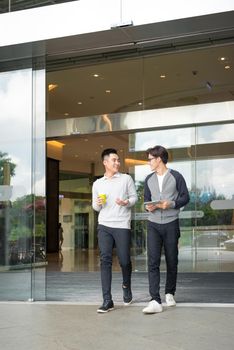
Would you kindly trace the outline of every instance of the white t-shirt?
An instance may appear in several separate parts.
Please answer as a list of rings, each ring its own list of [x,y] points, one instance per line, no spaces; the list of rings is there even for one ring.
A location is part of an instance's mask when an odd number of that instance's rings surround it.
[[[158,181],[159,185],[160,192],[162,192],[162,186],[163,180],[168,171],[168,169],[163,175],[159,175],[157,174]]]

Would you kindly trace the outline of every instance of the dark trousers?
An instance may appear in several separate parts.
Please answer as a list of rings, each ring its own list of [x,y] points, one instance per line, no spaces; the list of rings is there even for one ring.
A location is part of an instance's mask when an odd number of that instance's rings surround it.
[[[166,224],[158,224],[148,221],[147,243],[148,259],[148,267],[149,289],[150,294],[153,299],[160,303],[161,303],[160,292],[160,267],[162,246],[164,246],[165,255],[166,261],[167,272],[165,290],[165,294],[169,293],[174,295],[176,288],[177,275],[178,257],[178,241],[180,236],[179,219],[174,221]]]
[[[102,286],[103,300],[112,300],[111,290],[112,272],[112,258],[114,245],[116,246],[116,250],[119,261],[122,271],[123,281],[123,285],[127,287],[131,287],[131,278],[132,266],[130,256],[131,233],[130,229],[115,228],[111,228],[103,225],[98,225],[98,243],[100,251],[101,271],[101,280]]]

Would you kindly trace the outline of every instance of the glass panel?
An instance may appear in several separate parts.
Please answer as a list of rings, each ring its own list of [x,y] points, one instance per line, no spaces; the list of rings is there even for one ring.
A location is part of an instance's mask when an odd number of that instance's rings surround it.
[[[226,46],[210,47],[197,50],[187,51],[182,51],[170,54],[155,55],[145,59],[144,68],[144,109],[155,109],[169,107],[186,106],[191,105],[225,101],[229,100],[233,100],[233,94],[229,92],[233,90],[233,76],[230,63],[234,54],[234,48],[232,44]]]
[[[234,168],[234,124],[226,124],[226,125],[199,127],[197,130],[197,141],[198,145],[197,150],[197,208],[204,213],[203,217],[197,220],[197,227],[195,232],[194,243],[196,251],[197,270],[214,271],[234,271],[234,251],[233,247],[234,239],[234,180],[233,176]]]
[[[74,1],[75,0],[42,0],[38,1],[32,0],[4,0],[0,2],[0,13],[15,11],[28,9],[38,7],[56,4]]]
[[[82,133],[85,129],[86,133],[112,130],[149,128],[178,126],[178,123],[185,124],[202,123],[206,121],[214,120],[209,114],[216,115],[216,121],[220,120],[218,111],[216,113],[210,110],[212,102],[216,102],[216,109],[220,108],[226,121],[231,112],[228,104],[218,104],[217,102],[233,101],[233,77],[231,65],[234,55],[234,46],[230,44],[223,46],[207,47],[197,50],[179,51],[175,53],[160,53],[132,59],[120,58],[116,54],[115,61],[111,56],[111,62],[95,64],[87,60],[87,66],[78,66],[86,64],[77,59],[73,61],[63,61],[60,71],[56,62],[48,62],[48,69],[54,71],[48,71],[47,82],[50,88],[48,98],[49,103],[48,120],[78,118],[90,116],[100,116],[99,120],[75,121],[79,125],[75,131]],[[72,131],[73,120],[68,120],[67,129]],[[117,121],[119,117],[126,120],[121,123]],[[111,124],[111,128],[103,129],[103,126]],[[147,110],[144,116],[140,115],[142,110]],[[196,104],[198,113],[193,112]],[[177,109],[168,107],[178,107]],[[83,123],[87,123],[86,128]]]
[[[91,132],[98,128],[102,130],[102,125],[106,125],[108,117],[107,113],[117,113],[142,110],[143,106],[142,100],[143,96],[143,59],[134,60],[124,60],[106,64],[92,65],[67,70],[62,70],[54,72],[49,72],[47,76],[47,82],[49,89],[48,101],[49,105],[48,119],[59,119],[71,117],[80,117],[103,114],[103,117],[98,126],[93,125]],[[106,131],[110,131],[110,127]]]
[[[133,152],[133,157],[136,162],[146,160],[146,156],[145,152],[147,148],[155,146],[157,139],[157,144],[162,144],[168,149],[169,157],[168,167],[179,171],[185,178],[190,193],[194,192],[195,182],[194,184],[195,174],[195,161],[191,154],[192,145],[195,143],[195,128],[185,128],[179,129],[136,133],[133,135],[129,135],[129,145],[131,151],[136,150],[135,155]],[[138,202],[135,207],[134,219],[134,240],[133,245],[135,249],[134,253],[135,257],[135,271],[147,271],[146,246],[146,222],[147,214],[144,209],[143,203],[144,193],[144,182],[145,178],[150,172],[149,165],[136,165],[131,171],[135,179],[138,195]],[[180,217],[181,236],[180,241],[180,271],[186,271],[191,269],[192,260],[191,257],[192,253],[191,246],[193,231],[193,221],[197,214],[195,210],[195,202],[191,201],[186,207],[181,210]],[[163,255],[162,260],[162,269],[165,269],[165,260]]]
[[[0,300],[31,300],[37,297],[44,300],[45,292],[44,275],[37,279],[38,266],[45,265],[43,254],[44,245],[40,243],[37,250],[38,237],[43,238],[45,234],[44,221],[45,210],[44,201],[44,184],[45,168],[43,164],[44,160],[44,151],[45,129],[43,123],[45,116],[43,109],[44,99],[39,102],[38,95],[40,89],[45,90],[44,78],[45,72],[40,77],[40,71],[34,72],[32,68],[32,63],[21,61],[19,70],[16,66],[10,71],[0,72],[0,104],[1,108],[0,131],[1,146],[0,151],[0,278]],[[37,153],[38,158],[34,157]],[[32,275],[32,267],[34,272]]]
[[[179,271],[215,272],[224,271],[229,272],[234,270],[234,182],[233,178],[234,166],[234,124],[217,125],[159,131],[142,132],[129,135],[129,145],[134,161],[140,163],[146,156],[143,151],[157,143],[165,145],[169,152],[169,161],[168,166],[182,173],[185,179],[190,192],[190,203],[180,212],[180,220],[181,234],[179,250],[180,263]],[[137,165],[129,171],[135,178],[139,199],[135,208],[134,219],[134,241],[135,271],[147,270],[146,257],[146,227],[145,220],[147,216],[143,207],[143,190],[144,180],[150,171],[148,165]],[[165,261],[162,255],[162,269],[165,269]]]
[[[46,296],[45,297],[46,288],[45,284],[46,278],[45,274],[46,258],[46,209],[45,186],[46,181],[45,178],[46,171],[45,166],[45,161],[46,157],[45,150],[45,91],[46,87],[45,80],[45,63],[43,58],[37,61],[37,69],[33,70],[33,117],[34,115],[33,124],[33,152],[32,175],[33,186],[32,191],[34,193],[33,200],[33,206],[32,208],[34,220],[34,230],[33,232],[34,254],[32,276],[32,300],[44,300]]]
[[[28,68],[18,70],[0,73],[0,103],[1,107],[0,132],[1,145],[0,156],[1,183],[0,187],[1,203],[0,216],[1,254],[1,269],[0,298],[3,300],[26,300],[31,298],[31,280],[33,216],[29,213],[29,209],[32,205],[31,184],[31,164],[32,160],[31,145],[32,112],[32,68]]]

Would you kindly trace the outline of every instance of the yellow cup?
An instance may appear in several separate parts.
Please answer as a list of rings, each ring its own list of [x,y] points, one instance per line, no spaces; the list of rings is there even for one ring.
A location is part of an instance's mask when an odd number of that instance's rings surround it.
[[[102,193],[98,195],[100,199],[101,198],[102,199],[102,203],[105,204],[106,202],[106,197],[107,199],[106,194],[102,194]]]

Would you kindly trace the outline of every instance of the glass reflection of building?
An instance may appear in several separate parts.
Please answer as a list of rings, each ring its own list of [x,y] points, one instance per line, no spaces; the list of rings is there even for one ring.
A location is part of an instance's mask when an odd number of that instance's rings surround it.
[[[150,171],[146,161],[145,149],[160,143],[168,148],[170,157],[169,166],[184,174],[190,192],[191,202],[181,211],[180,272],[234,272],[234,148],[233,62],[234,62],[234,48],[230,33],[233,33],[233,8],[208,16],[212,27],[213,19],[220,24],[220,31],[216,34],[209,28],[209,35],[201,14],[199,23],[191,17],[190,23],[200,26],[201,37],[195,44],[194,37],[188,30],[183,37],[183,44],[179,43],[180,26],[183,20],[173,20],[174,38],[171,33],[168,37],[174,44],[176,50],[169,44],[164,46],[165,37],[141,38],[134,51],[131,45],[121,46],[121,38],[118,37],[114,46],[103,33],[103,38],[95,41],[97,33],[85,34],[90,45],[94,41],[100,47],[84,48],[82,52],[75,50],[78,41],[82,45],[82,34],[78,35],[72,43],[71,36],[46,40],[47,47],[35,41],[33,51],[30,42],[25,44],[19,41],[21,51],[15,51],[14,43],[0,47],[1,71],[0,71],[0,300],[46,300],[46,269],[51,267],[62,271],[98,271],[96,215],[91,208],[91,184],[103,171],[99,153],[106,147],[115,147],[119,150],[123,171],[130,173],[134,178],[139,198],[137,205],[134,207],[132,224],[132,258],[135,271],[147,271],[146,238],[146,223],[147,213],[143,209],[143,180]],[[61,221],[64,229],[63,251],[57,254],[56,223]],[[137,36],[138,26],[124,29],[113,28],[106,33],[112,40],[114,33],[118,34],[123,31]],[[162,23],[154,23],[155,28],[164,28]],[[210,39],[211,31],[215,45],[211,45]],[[46,142],[47,140],[47,173],[46,172]],[[105,46],[102,41],[106,39],[108,43]],[[146,31],[148,24],[142,24]],[[165,268],[162,256],[162,268]],[[7,12],[6,7],[1,12]]]

